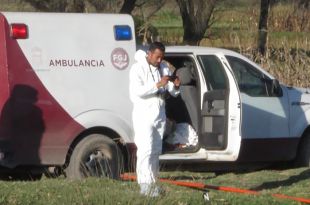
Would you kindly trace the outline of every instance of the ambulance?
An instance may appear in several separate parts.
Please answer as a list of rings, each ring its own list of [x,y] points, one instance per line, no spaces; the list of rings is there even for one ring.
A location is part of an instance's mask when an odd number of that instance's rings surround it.
[[[64,174],[69,178],[78,179],[91,176],[118,178],[123,171],[133,171],[135,147],[133,140],[134,135],[131,120],[132,104],[129,98],[129,70],[134,61],[136,46],[133,18],[129,15],[119,14],[96,14],[0,12],[0,165],[1,177],[32,178],[40,178],[43,173],[53,176]],[[185,46],[167,46],[165,58],[176,70],[185,67],[191,71],[194,83],[182,85],[185,91],[178,98],[166,98],[167,116],[177,122],[188,123],[194,127],[198,136],[198,145],[173,150],[165,149],[159,160],[164,163],[223,162],[254,162],[297,161],[299,165],[309,166],[310,162],[310,90],[285,86],[257,65],[240,54],[225,49]]]

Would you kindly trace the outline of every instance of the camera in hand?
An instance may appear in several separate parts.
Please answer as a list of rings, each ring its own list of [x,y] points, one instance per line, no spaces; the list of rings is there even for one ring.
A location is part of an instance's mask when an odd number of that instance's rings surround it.
[[[173,81],[171,82],[176,81],[174,80],[178,77],[175,75],[171,75],[173,76],[169,76],[169,81]]]

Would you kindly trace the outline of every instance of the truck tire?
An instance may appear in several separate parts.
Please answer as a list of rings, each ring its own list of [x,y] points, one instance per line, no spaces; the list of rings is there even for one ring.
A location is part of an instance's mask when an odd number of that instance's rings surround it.
[[[70,157],[69,165],[65,169],[65,174],[67,178],[72,179],[80,179],[88,177],[105,177],[114,179],[118,179],[123,169],[123,159],[122,154],[119,148],[115,142],[107,136],[99,134],[91,134],[80,141],[74,149]]]
[[[300,144],[297,157],[295,164],[298,167],[310,167],[310,132],[307,132],[306,134],[301,141]]]
[[[41,179],[43,174],[38,173],[36,174],[28,172],[21,172],[19,173],[1,173],[0,176],[0,180],[8,181],[12,180],[13,181],[36,181]]]

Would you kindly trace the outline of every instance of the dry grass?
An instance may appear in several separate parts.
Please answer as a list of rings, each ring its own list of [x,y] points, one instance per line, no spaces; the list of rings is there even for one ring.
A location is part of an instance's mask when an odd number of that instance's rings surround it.
[[[286,5],[280,5],[273,8],[269,19],[269,25],[272,29],[274,31],[281,31],[302,32],[309,32],[310,30],[310,14],[309,10],[305,9],[298,9],[294,7]]]

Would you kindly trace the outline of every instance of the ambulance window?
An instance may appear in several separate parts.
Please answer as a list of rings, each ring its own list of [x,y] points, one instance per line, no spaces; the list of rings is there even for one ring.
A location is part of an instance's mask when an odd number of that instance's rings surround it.
[[[216,56],[212,55],[202,55],[197,57],[201,66],[203,70],[204,76],[206,80],[209,89],[212,90],[223,90],[227,89],[227,84],[226,77],[223,66],[219,59]]]

